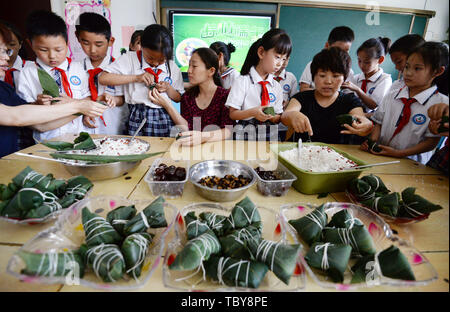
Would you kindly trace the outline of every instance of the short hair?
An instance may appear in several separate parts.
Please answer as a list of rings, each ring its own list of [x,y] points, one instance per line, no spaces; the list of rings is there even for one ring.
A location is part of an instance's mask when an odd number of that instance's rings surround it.
[[[38,36],[62,36],[67,43],[68,39],[66,24],[63,19],[59,16],[52,12],[43,10],[38,10],[33,12],[27,17],[26,24],[26,29],[28,37],[31,40]]]
[[[77,36],[83,31],[94,33],[100,35],[104,35],[108,42],[110,40],[112,35],[111,30],[111,26],[105,17],[99,14],[90,12],[85,12],[80,15],[77,21],[76,28],[76,32]]]
[[[10,30],[17,38],[20,44],[21,43],[23,42],[23,36],[19,30],[16,26],[12,24],[7,21],[3,20],[0,20],[1,25],[2,24]]]
[[[365,51],[370,57],[371,58],[379,59],[381,56],[385,56],[389,51],[391,41],[390,39],[386,37],[382,38],[383,37],[380,37],[376,38],[371,38],[367,40],[358,48],[357,53],[361,51]]]
[[[4,24],[0,23],[0,36],[1,36],[3,40],[5,45],[9,43],[10,42],[12,38],[11,36],[11,32]]]
[[[330,45],[338,41],[347,42],[353,42],[354,40],[354,33],[352,29],[346,26],[340,26],[333,28],[329,35],[328,40],[327,40],[329,45]]]
[[[218,56],[220,52],[221,53],[222,53],[224,57],[224,63],[226,67],[229,63],[231,57],[231,53],[235,52],[236,50],[235,46],[231,43],[225,44],[224,42],[220,41],[215,41],[217,42],[213,42],[210,46],[211,49],[215,51]]]
[[[391,46],[389,50],[390,55],[391,54],[397,52],[399,52],[408,55],[413,51],[426,42],[423,38],[423,37],[417,34],[409,34],[404,36],[403,36],[396,40]]]
[[[351,66],[351,58],[347,52],[337,47],[332,47],[328,49],[323,49],[322,51],[315,55],[311,64],[311,72],[313,79],[319,70],[330,71],[334,73],[339,73],[344,75],[344,80],[346,80],[349,74]]]

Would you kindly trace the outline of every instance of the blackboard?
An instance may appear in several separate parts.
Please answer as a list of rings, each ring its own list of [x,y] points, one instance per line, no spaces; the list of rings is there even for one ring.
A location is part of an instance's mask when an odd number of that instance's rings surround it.
[[[280,10],[279,21],[279,27],[285,29],[289,34],[293,42],[294,48],[288,68],[299,79],[306,65],[324,46],[328,38],[330,32],[334,27],[344,25],[352,28],[355,34],[355,40],[351,48],[350,53],[352,60],[352,68],[355,73],[361,72],[358,66],[356,52],[359,46],[366,40],[373,37],[389,37],[393,42],[402,36],[409,33],[410,28],[413,15],[409,14],[385,13],[379,13],[379,25],[368,25],[366,22],[368,11],[364,11],[328,8],[317,8],[294,6],[286,6],[282,5]],[[424,34],[427,18],[420,16],[415,16],[412,32],[420,35]],[[398,73],[395,69],[395,67],[388,56],[382,66],[383,70],[392,75],[393,80],[397,79]]]

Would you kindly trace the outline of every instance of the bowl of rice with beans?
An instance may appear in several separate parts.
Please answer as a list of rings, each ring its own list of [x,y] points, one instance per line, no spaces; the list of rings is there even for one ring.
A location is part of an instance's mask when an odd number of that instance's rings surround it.
[[[75,160],[65,160],[64,167],[73,175],[82,175],[92,180],[103,180],[116,178],[125,175],[135,169],[142,161],[124,161],[108,163],[98,163]],[[73,154],[95,155],[112,156],[134,155],[146,153],[150,148],[150,143],[136,138],[130,143],[130,137],[116,137],[112,136],[110,137],[98,138],[93,140],[97,147],[91,150],[75,150],[67,152]]]
[[[301,151],[299,156],[298,143],[284,143],[271,145],[271,149],[277,156],[279,161],[289,169],[298,179],[293,183],[293,187],[300,192],[306,194],[319,194],[344,191],[348,181],[359,176],[364,169],[346,170],[359,165],[365,165],[368,164],[332,146],[322,143],[303,143]]]

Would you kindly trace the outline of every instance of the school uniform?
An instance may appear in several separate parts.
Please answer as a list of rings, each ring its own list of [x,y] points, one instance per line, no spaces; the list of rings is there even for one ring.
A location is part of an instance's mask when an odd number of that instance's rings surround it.
[[[26,66],[30,66],[33,62],[24,60],[18,55],[13,65],[5,72],[5,76],[4,77],[0,77],[0,80],[5,82],[7,83],[15,89],[19,79],[19,77],[21,72]]]
[[[310,61],[306,66],[300,78],[299,85],[302,83],[304,83],[308,84],[311,88],[315,89],[315,85],[313,77],[312,78],[311,67],[312,61]],[[350,71],[348,76],[346,80],[344,81],[350,81],[351,78],[354,74],[353,70],[350,67]],[[349,93],[352,92],[347,89],[343,89],[344,94],[345,93]]]
[[[286,106],[292,96],[293,97],[299,90],[297,80],[294,74],[283,69],[283,70],[280,74],[280,75],[274,77],[275,80],[281,85],[283,92],[283,102]]]
[[[230,67],[223,73],[222,73],[220,77],[221,77],[222,87],[225,89],[230,89],[234,80],[241,75],[240,74],[235,68]]]
[[[169,136],[174,123],[165,109],[151,101],[148,96],[149,88],[143,83],[131,83],[123,86],[123,90],[125,98],[125,103],[129,104],[130,113],[128,129],[128,134],[134,135],[143,118],[148,118],[141,132],[145,136]],[[172,60],[153,68],[146,62],[140,51],[136,52],[132,51],[121,56],[119,59],[105,67],[104,71],[117,74],[128,75],[140,75],[146,72],[153,71],[155,78],[155,82],[165,81],[169,82],[171,86],[181,94],[185,93],[184,92],[182,73]],[[171,101],[167,94],[163,93],[162,95]]]
[[[96,122],[97,128],[90,128],[85,126],[85,131],[92,134],[98,134],[117,135],[126,134],[127,130],[127,124],[129,116],[129,112],[128,105],[124,103],[123,105],[112,108],[108,108],[103,114],[102,118],[96,118]],[[106,93],[112,96],[124,96],[123,86],[107,86],[103,85],[98,82],[98,75],[109,65],[114,62],[114,57],[107,55],[102,62],[97,68],[94,68],[89,57],[86,57],[82,62],[84,70],[89,74],[89,86],[92,100],[96,101],[98,96],[100,96]]]
[[[435,104],[440,103],[444,103],[448,104],[448,97],[438,92],[437,87],[433,86],[425,90],[413,97],[410,101],[411,103],[403,104],[409,100],[409,88],[406,86],[399,90],[393,90],[387,94],[379,108],[371,118],[375,122],[381,125],[381,132],[379,140],[379,144],[389,146],[401,150],[417,145],[425,139],[429,137],[439,137],[430,132],[428,125],[430,120],[427,113],[428,109]],[[429,160],[433,153],[432,151],[417,155],[413,155],[408,157],[424,164]],[[407,111],[409,105],[411,112],[409,118],[402,118]]]
[[[60,94],[66,95],[74,99],[83,99],[91,96],[88,85],[88,76],[81,63],[72,61],[70,58],[66,58],[63,63],[53,68],[45,64],[39,59],[33,64],[24,68],[20,76],[17,87],[17,94],[21,97],[28,103],[32,103],[36,101],[38,95],[43,93],[43,89],[40,83],[38,75],[38,68],[44,69],[50,76],[54,78],[60,89]],[[66,134],[79,134],[84,128],[82,122],[82,116],[80,116],[59,128],[45,132],[33,131],[33,136],[36,141],[42,141],[51,139]]]
[[[18,55],[13,65],[5,72],[5,76],[0,78],[0,80],[5,82],[10,85],[15,90],[18,83],[19,77],[22,71],[26,66],[30,66],[34,62],[24,60]],[[19,149],[23,149],[34,145],[33,132],[31,128],[27,127],[19,127],[18,129],[19,133],[18,138],[18,143]]]
[[[235,80],[232,86],[225,106],[241,110],[246,110],[261,106],[274,107],[275,114],[282,114],[283,110],[283,92],[279,83],[275,81],[273,75],[269,74],[266,80],[264,81],[253,66],[250,70],[248,75],[242,75]],[[278,140],[278,126],[268,122],[263,123],[254,118],[248,118],[244,120],[239,120],[235,129],[235,139],[244,140],[256,140],[256,133],[249,134],[244,132],[244,128],[249,125],[256,126],[266,126],[258,131],[258,140]],[[267,101],[267,105],[262,105],[264,101],[264,93],[268,97]],[[267,93],[264,92],[264,83]],[[271,135],[271,129],[273,130]]]
[[[391,89],[390,87],[390,91],[395,90],[399,90],[404,87],[405,87],[405,83],[402,75],[401,77],[400,75],[399,79],[395,80],[392,84]]]
[[[384,97],[391,87],[392,85],[392,79],[390,74],[384,73],[383,69],[379,68],[377,72],[367,79],[365,77],[364,73],[360,73],[355,75],[350,78],[350,82],[351,82],[361,88],[371,99],[375,101],[377,105],[380,105]],[[363,103],[363,108],[366,113],[372,113],[377,109],[371,109]]]

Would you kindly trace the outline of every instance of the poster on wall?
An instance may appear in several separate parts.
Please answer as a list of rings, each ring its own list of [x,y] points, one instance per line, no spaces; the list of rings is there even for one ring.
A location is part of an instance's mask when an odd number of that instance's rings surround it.
[[[222,13],[213,13],[209,14],[202,12],[184,12],[176,10],[169,12],[169,20],[170,26],[174,39],[174,58],[176,63],[180,68],[182,72],[186,72],[188,68],[190,56],[195,48],[205,47],[209,47],[212,42],[221,41],[227,44],[231,43],[235,46],[236,50],[231,56],[229,65],[240,71],[246,57],[248,50],[254,41],[260,38],[266,31],[270,30],[274,19],[273,15],[247,15],[244,13],[237,15]]]
[[[83,2],[79,1],[73,1],[67,2],[65,9],[65,20],[67,28],[68,33],[69,49],[69,56],[75,61],[79,61],[83,60],[86,56],[79,43],[76,37],[75,33],[77,20],[80,14],[87,12],[93,12],[101,15],[105,17],[111,25],[111,13],[109,8],[111,0],[98,0],[96,1],[87,1]],[[109,53],[112,54],[112,48],[111,46]]]

